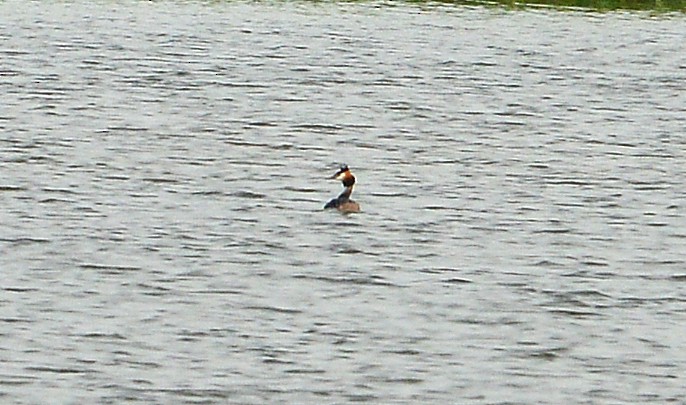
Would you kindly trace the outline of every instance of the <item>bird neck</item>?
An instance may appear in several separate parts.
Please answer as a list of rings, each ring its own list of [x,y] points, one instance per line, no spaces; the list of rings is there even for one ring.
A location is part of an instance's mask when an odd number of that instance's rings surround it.
[[[344,190],[341,193],[338,198],[342,200],[345,199],[345,200],[349,199],[353,189],[353,185],[348,185],[350,186],[345,186]]]

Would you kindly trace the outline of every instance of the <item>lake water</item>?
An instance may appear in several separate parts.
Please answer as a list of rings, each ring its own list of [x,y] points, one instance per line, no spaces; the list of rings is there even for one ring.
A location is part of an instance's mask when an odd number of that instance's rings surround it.
[[[558,404],[683,403],[686,393],[686,32],[685,16],[530,9],[526,10],[407,3],[111,1],[0,1],[0,274],[0,402],[8,404],[242,404],[405,403]],[[358,180],[353,196],[364,212],[347,216],[321,208],[341,191],[340,183],[328,180],[342,162],[350,165]]]

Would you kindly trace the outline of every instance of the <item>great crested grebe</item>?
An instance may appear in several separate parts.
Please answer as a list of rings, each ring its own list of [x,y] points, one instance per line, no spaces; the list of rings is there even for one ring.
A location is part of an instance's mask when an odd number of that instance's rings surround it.
[[[342,165],[339,171],[338,171],[330,178],[333,179],[342,181],[344,188],[343,192],[338,197],[331,200],[324,206],[324,209],[334,208],[344,213],[360,212],[360,205],[356,202],[350,199],[351,194],[355,183],[355,178],[351,172],[347,165]]]

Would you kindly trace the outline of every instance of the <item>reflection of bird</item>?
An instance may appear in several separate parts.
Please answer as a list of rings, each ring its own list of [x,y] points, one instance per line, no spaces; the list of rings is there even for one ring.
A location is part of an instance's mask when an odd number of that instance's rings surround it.
[[[338,171],[331,177],[333,179],[342,181],[344,188],[343,192],[338,197],[331,200],[324,206],[324,209],[335,208],[343,213],[360,212],[360,207],[358,203],[350,199],[351,194],[355,183],[355,178],[349,169],[347,165],[342,165],[339,171]]]

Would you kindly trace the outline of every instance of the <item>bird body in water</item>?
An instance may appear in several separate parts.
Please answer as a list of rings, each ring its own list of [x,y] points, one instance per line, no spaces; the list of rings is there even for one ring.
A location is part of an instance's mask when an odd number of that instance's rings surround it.
[[[334,208],[343,213],[347,213],[360,212],[360,205],[356,202],[350,199],[351,194],[355,183],[355,178],[351,172],[347,165],[343,165],[332,177],[332,179],[339,180],[343,183],[344,189],[342,193],[338,197],[331,200],[324,206],[324,209]]]

